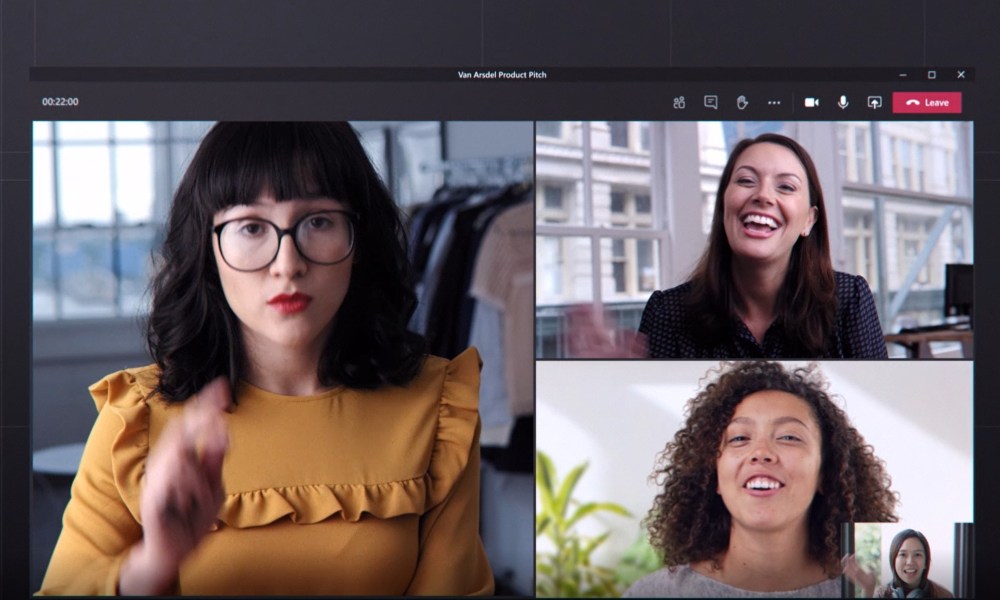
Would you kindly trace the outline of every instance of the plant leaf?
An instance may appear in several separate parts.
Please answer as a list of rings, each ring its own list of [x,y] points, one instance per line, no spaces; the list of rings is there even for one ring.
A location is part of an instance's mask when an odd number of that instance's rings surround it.
[[[562,481],[557,494],[554,499],[553,508],[555,513],[560,519],[565,520],[570,498],[577,484],[589,465],[589,463],[583,463],[573,468]]]
[[[595,549],[605,541],[606,541],[612,532],[608,531],[586,542],[581,551],[581,553],[589,563],[590,556]]]
[[[551,516],[547,514],[539,514],[537,518],[535,532],[535,537],[539,537],[545,533],[552,520]]]
[[[568,529],[572,527],[579,521],[588,515],[600,511],[611,512],[618,515],[628,517],[632,517],[631,513],[621,505],[609,502],[600,502],[602,503],[591,502],[579,506],[567,521],[565,527]]]
[[[550,458],[540,450],[536,452],[536,487],[538,488],[542,514],[546,514],[552,517],[556,517],[553,505],[553,496],[556,483],[556,474],[554,465]]]

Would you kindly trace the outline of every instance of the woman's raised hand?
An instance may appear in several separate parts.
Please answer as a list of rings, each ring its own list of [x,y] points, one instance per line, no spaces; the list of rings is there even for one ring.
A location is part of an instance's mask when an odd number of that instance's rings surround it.
[[[197,546],[214,525],[224,497],[221,474],[223,461],[228,445],[228,435],[224,414],[230,403],[230,387],[226,379],[220,376],[207,384],[191,399],[186,402],[182,415],[168,423],[147,460],[145,478],[140,498],[140,512],[144,537],[132,550],[123,564],[119,578],[119,592],[123,595],[156,594],[168,593],[175,583],[181,563]]]
[[[568,340],[566,358],[644,358],[648,356],[645,336],[634,331],[619,329],[615,323],[614,317],[608,312],[597,312],[592,305],[577,305],[566,308],[566,323]]]
[[[841,563],[844,575],[851,579],[854,583],[862,588],[863,593],[863,597],[872,597],[876,582],[876,578],[875,574],[862,568],[857,562],[854,554],[850,554],[843,557]]]

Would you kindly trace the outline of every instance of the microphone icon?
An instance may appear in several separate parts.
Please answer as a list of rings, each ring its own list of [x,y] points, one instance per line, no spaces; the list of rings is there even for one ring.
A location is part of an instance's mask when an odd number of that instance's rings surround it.
[[[849,104],[848,100],[846,96],[847,95],[841,95],[837,104],[837,106],[841,108],[842,110],[847,108]]]

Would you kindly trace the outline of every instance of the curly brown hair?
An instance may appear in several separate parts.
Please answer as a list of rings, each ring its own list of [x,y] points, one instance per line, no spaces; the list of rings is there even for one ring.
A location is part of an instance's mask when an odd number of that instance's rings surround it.
[[[663,486],[646,520],[652,546],[660,553],[666,567],[712,559],[717,562],[729,545],[731,517],[717,491],[716,464],[721,452],[721,440],[738,404],[749,395],[762,390],[784,391],[802,399],[811,407],[822,435],[821,470],[818,489],[809,510],[809,553],[831,573],[839,571],[839,525],[845,522],[896,522],[898,518],[894,511],[899,495],[890,490],[891,481],[882,462],[826,391],[829,386],[815,364],[787,369],[777,362],[747,361],[721,364],[719,368],[710,370],[706,377],[717,375],[687,405],[687,423],[658,456],[652,480]]]

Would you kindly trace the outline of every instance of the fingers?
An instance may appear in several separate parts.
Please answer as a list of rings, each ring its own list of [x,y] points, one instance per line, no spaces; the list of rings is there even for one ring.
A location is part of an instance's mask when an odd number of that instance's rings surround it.
[[[205,385],[192,399],[194,406],[201,407],[210,407],[220,411],[228,411],[231,403],[231,389],[228,381],[226,377],[220,375]]]
[[[186,403],[181,414],[168,423],[152,449],[147,465],[140,506],[143,519],[144,537],[156,547],[158,553],[178,561],[192,551],[215,522],[224,497],[222,481],[222,465],[228,446],[228,438],[225,409],[230,405],[229,384],[224,378],[216,378]]]
[[[845,574],[851,575],[858,572],[859,567],[854,554],[853,553],[844,556],[841,561],[841,565],[843,570]]]
[[[642,333],[636,332],[635,336],[632,340],[631,349],[631,354],[630,358],[646,358],[649,356],[648,349],[648,343],[647,336]]]
[[[215,478],[221,475],[222,460],[228,447],[228,438],[224,416],[224,412],[229,408],[231,401],[230,387],[226,377],[220,376],[205,385],[189,402],[185,409],[183,420],[189,441],[193,443],[196,454],[205,469]]]

